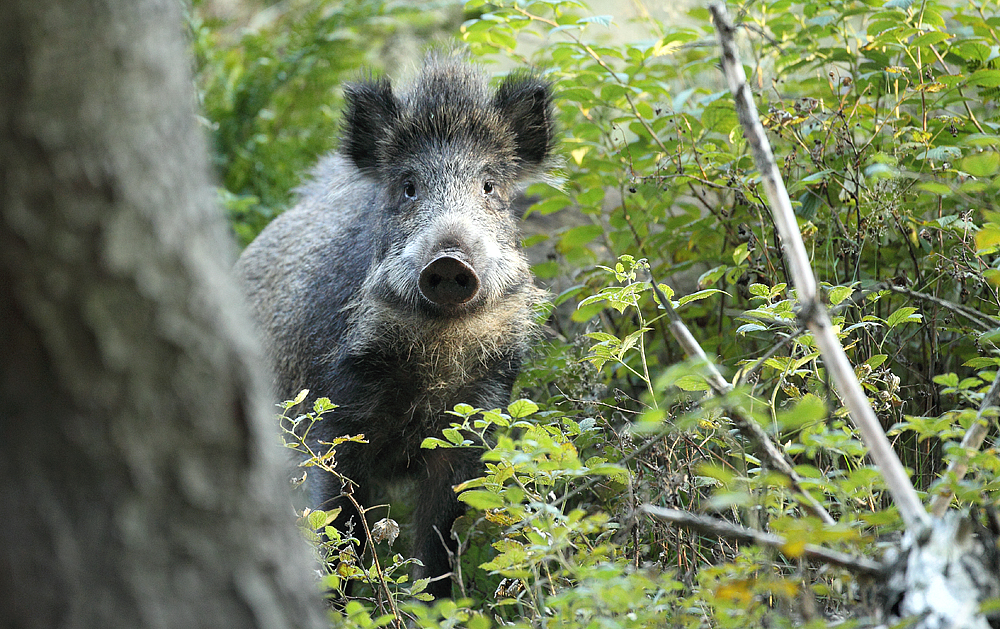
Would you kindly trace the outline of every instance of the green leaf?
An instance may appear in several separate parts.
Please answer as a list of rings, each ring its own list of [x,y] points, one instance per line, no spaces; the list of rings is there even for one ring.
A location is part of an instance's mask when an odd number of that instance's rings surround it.
[[[877,354],[872,356],[863,363],[874,369],[882,365],[888,358],[888,356],[884,354]]]
[[[916,313],[917,309],[913,307],[903,307],[890,314],[886,321],[888,329],[891,329],[905,322],[920,322],[922,319],[922,315]]]
[[[738,265],[742,264],[749,256],[748,248],[746,243],[742,243],[736,247],[733,253],[733,258],[734,262]]]
[[[984,178],[993,176],[1000,171],[1000,154],[993,152],[983,152],[963,158],[960,163],[960,169],[977,178]]]
[[[954,36],[950,34],[938,31],[932,31],[920,35],[913,38],[911,44],[917,46],[930,46],[949,39],[952,39]]]
[[[596,15],[582,18],[576,21],[580,24],[595,23],[610,29],[614,19],[612,15]]]
[[[1000,70],[990,69],[981,69],[973,73],[969,80],[969,84],[983,87],[995,87],[1000,86]]]
[[[442,431],[445,438],[453,445],[460,445],[463,443],[464,439],[460,432],[453,428],[447,428]]]
[[[502,508],[505,504],[503,499],[498,495],[492,492],[484,490],[471,490],[461,493],[458,497],[459,500],[478,510],[486,510]]]
[[[854,293],[854,286],[837,286],[830,289],[828,296],[831,304],[836,305],[848,298]]]
[[[741,325],[736,331],[737,335],[743,336],[750,332],[761,331],[766,331],[767,329],[765,326],[755,323]]]
[[[934,148],[928,149],[917,155],[917,159],[938,161],[939,162],[952,161],[961,157],[961,151],[958,147],[952,146],[940,146]]]
[[[924,182],[918,183],[915,187],[918,189],[923,190],[932,194],[941,195],[945,195],[950,194],[952,190],[948,185],[941,183],[931,181],[933,182]]]
[[[723,293],[724,291],[717,289],[705,289],[683,296],[678,299],[678,305],[683,306],[689,303],[705,299],[712,295],[719,293]]]
[[[710,387],[703,377],[694,375],[686,375],[676,379],[673,383],[675,386],[683,391],[693,392],[691,391],[706,391],[710,389]]]
[[[977,357],[964,362],[963,366],[969,367],[975,369],[980,369],[988,367],[995,367],[1000,366],[1000,358],[982,357]]]
[[[599,225],[583,225],[566,230],[560,237],[560,250],[565,251],[574,248],[580,247],[587,244],[599,236],[603,234],[603,227]]]
[[[993,223],[988,223],[980,230],[975,234],[975,238],[977,249],[981,251],[1000,245],[1000,225]]]
[[[338,507],[329,511],[317,510],[310,511],[307,518],[310,528],[316,531],[321,530],[332,523],[340,513],[342,509]]]
[[[725,265],[721,265],[712,268],[700,275],[697,282],[699,287],[706,287],[715,284],[725,273],[729,267]]]
[[[948,387],[957,387],[959,381],[957,374],[950,372],[946,374],[941,374],[933,377],[932,381],[937,384]]]
[[[702,122],[706,128],[711,130],[724,136],[728,136],[733,129],[738,125],[738,119],[732,102],[726,99],[710,103],[705,109],[702,115]]]
[[[538,405],[528,399],[518,399],[510,404],[507,408],[509,415],[515,419],[520,419],[536,413],[539,409]]]
[[[544,216],[549,215],[567,207],[572,204],[572,199],[566,195],[560,194],[541,201],[532,205],[529,210],[532,213],[537,213]]]

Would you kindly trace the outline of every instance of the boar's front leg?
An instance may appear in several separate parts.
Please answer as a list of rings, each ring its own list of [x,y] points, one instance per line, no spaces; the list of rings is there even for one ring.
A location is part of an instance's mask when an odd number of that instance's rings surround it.
[[[424,458],[427,473],[426,477],[418,479],[418,502],[415,514],[414,554],[424,565],[416,570],[416,578],[433,578],[426,591],[437,599],[451,596],[452,580],[446,576],[451,570],[450,557],[454,556],[458,546],[451,534],[451,528],[456,518],[464,513],[466,507],[459,501],[452,487],[477,475],[480,468],[480,449],[438,449],[425,451]]]

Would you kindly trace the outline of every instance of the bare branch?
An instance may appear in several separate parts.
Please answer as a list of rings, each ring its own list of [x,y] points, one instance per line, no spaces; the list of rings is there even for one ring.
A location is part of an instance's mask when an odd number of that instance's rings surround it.
[[[799,315],[812,332],[822,354],[825,364],[867,447],[871,457],[880,470],[907,527],[912,528],[929,524],[930,519],[906,472],[883,431],[843,349],[833,331],[828,312],[818,297],[817,286],[789,198],[759,117],[755,104],[733,41],[733,28],[723,3],[714,3],[709,6],[715,22],[721,50],[722,68],[734,97],[735,107],[766,191],[774,221],[779,233],[800,304]]]
[[[753,530],[719,519],[680,510],[664,508],[644,504],[640,510],[654,518],[690,530],[775,549],[787,556],[794,557],[799,554],[789,553],[787,540],[777,535]],[[809,559],[841,567],[856,573],[877,576],[883,574],[883,567],[878,563],[867,558],[850,555],[807,543],[800,554]]]

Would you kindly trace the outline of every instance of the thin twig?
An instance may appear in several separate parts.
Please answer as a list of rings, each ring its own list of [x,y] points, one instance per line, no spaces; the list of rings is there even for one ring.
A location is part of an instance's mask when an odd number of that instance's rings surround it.
[[[828,312],[818,297],[817,285],[789,198],[762,125],[733,40],[734,27],[730,21],[723,3],[715,2],[710,5],[721,49],[722,68],[734,97],[735,108],[770,203],[770,208],[780,236],[800,305],[799,315],[812,332],[826,365],[869,451],[871,457],[880,470],[907,527],[911,529],[929,524],[930,519],[901,462],[894,452],[833,330]]]
[[[985,314],[963,305],[952,302],[933,295],[916,291],[888,283],[882,283],[878,287],[915,299],[932,303],[941,307],[969,320],[982,330],[989,330],[1000,326],[1000,319]]]
[[[353,496],[353,492],[344,492],[342,495],[346,497],[354,507],[359,515],[360,522],[365,533],[368,545],[372,552],[373,560],[373,566],[375,570],[377,580],[383,591],[397,626],[401,628],[405,626],[403,619],[396,604],[393,594],[389,588],[387,580],[378,558],[374,540],[365,516],[365,511]]]
[[[883,567],[878,563],[864,557],[854,556],[811,544],[806,544],[799,553],[789,552],[788,541],[777,535],[753,530],[719,519],[680,510],[659,507],[651,505],[642,505],[639,510],[654,518],[689,530],[693,530],[703,534],[717,536],[736,541],[764,546],[775,549],[787,556],[795,557],[800,555],[809,559],[838,566],[859,574],[879,576],[884,573]]]

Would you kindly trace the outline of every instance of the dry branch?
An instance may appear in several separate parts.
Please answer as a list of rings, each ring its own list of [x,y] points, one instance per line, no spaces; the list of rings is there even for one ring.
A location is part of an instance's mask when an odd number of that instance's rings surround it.
[[[828,370],[868,448],[870,456],[878,467],[908,529],[929,525],[930,519],[900,461],[892,449],[842,347],[833,331],[828,312],[818,297],[817,284],[801,237],[790,201],[759,118],[733,39],[734,28],[722,3],[713,3],[710,7],[715,23],[721,50],[722,68],[734,97],[735,107],[768,198],[772,215],[780,236],[800,305],[799,315],[813,334]]]
[[[838,566],[856,573],[877,576],[884,572],[882,565],[867,558],[850,555],[807,543],[799,553],[790,553],[787,540],[777,535],[753,530],[719,519],[680,510],[658,507],[650,505],[642,505],[641,510],[656,519],[704,534],[717,536],[732,540],[773,548],[788,556],[795,557],[800,555],[809,559]]]

